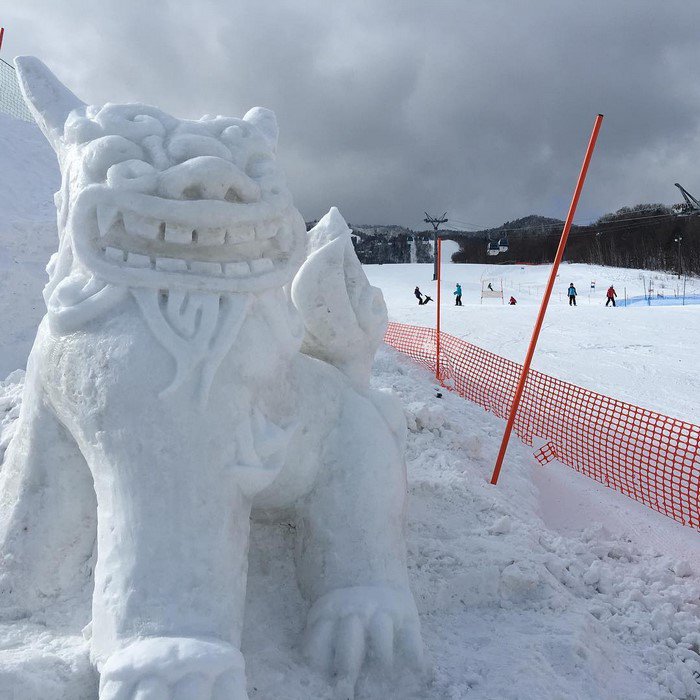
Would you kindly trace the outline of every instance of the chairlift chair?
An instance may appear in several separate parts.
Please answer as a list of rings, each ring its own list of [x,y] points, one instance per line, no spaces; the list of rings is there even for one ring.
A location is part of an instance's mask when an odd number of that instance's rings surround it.
[[[499,243],[497,241],[493,241],[488,244],[487,249],[487,255],[492,256],[499,255],[500,251]]]
[[[509,248],[507,236],[503,236],[498,242],[498,246],[499,252],[507,252]]]

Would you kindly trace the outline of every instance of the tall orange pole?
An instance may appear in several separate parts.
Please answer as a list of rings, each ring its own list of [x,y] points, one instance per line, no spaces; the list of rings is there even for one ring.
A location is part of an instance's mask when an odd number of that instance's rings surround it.
[[[4,36],[4,27],[0,27],[0,49],[2,48],[2,44]]]
[[[495,466],[490,483],[495,485],[498,480],[515,420],[539,336],[565,247],[591,159],[603,119],[603,114],[598,114],[595,120],[592,132],[574,192],[546,289],[542,301],[514,397],[511,405],[507,423]]]
[[[437,240],[437,254],[436,258],[437,266],[437,277],[436,330],[436,378],[439,382],[441,379],[440,364],[440,336],[441,332],[440,328],[441,318],[440,314],[441,312],[441,239],[438,235]]]

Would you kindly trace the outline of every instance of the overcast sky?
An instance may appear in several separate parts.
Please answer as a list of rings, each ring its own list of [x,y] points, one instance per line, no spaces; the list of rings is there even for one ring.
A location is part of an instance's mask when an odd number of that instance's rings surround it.
[[[180,117],[198,117],[208,112],[239,116],[256,104],[275,110],[281,128],[280,155],[298,206],[307,220],[318,218],[333,204],[353,223],[394,223],[422,228],[423,209],[475,227],[494,225],[532,213],[564,217],[596,113],[606,116],[577,218],[581,223],[622,206],[648,201],[680,202],[674,181],[700,196],[700,1],[692,0],[258,0],[4,0],[2,18],[6,31],[2,55],[33,54],[43,59],[78,96],[89,103],[139,101],[157,105]]]

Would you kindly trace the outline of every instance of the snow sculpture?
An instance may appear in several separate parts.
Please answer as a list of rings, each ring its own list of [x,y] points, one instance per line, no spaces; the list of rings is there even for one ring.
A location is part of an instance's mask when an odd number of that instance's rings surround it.
[[[22,615],[71,594],[96,547],[92,620],[88,628],[92,660],[100,674],[100,699],[239,700],[246,697],[244,661],[240,652],[250,512],[296,512],[298,579],[311,604],[304,644],[311,661],[335,675],[337,697],[353,698],[355,682],[369,653],[389,667],[396,656],[419,668],[423,659],[417,610],[408,587],[403,526],[406,485],[403,457],[404,417],[392,396],[368,389],[369,366],[385,329],[386,311],[381,293],[369,285],[353,252],[346,224],[335,208],[307,235],[275,160],[277,125],[273,112],[256,107],[240,119],[217,117],[188,122],[143,105],[86,106],[37,59],[26,57],[15,61],[27,103],[58,157],[63,183],[56,197],[60,244],[48,267],[47,310],[30,356],[20,418],[0,473],[0,604],[5,614]]]

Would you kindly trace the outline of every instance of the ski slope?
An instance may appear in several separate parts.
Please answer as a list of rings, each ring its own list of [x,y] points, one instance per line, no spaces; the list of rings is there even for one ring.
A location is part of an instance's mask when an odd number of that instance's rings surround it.
[[[417,599],[431,672],[422,684],[400,669],[388,680],[371,674],[360,681],[358,700],[689,700],[700,697],[700,551],[698,534],[555,463],[540,469],[526,446],[512,442],[498,488],[487,483],[504,424],[456,395],[437,398],[433,377],[390,349],[383,349],[374,365],[373,386],[393,389],[402,399],[408,424],[407,461],[410,493],[407,517],[410,578]],[[698,341],[700,307],[605,309],[601,301],[607,284],[642,288],[638,272],[570,265],[564,267],[534,365],[559,377],[698,422],[700,394],[693,360]],[[24,367],[43,308],[44,266],[56,244],[51,197],[58,184],[53,156],[34,126],[0,120],[0,266],[3,282],[0,298],[0,374]],[[253,524],[246,622],[243,638],[251,700],[332,700],[329,681],[308,667],[299,649],[307,608],[295,583],[292,547],[294,524]],[[81,630],[90,620],[90,581],[87,575],[83,593],[65,605],[19,620],[0,621],[0,700],[97,700],[97,685]],[[445,265],[444,329],[518,361],[522,359],[547,269]],[[414,285],[430,292],[430,265],[366,266],[371,282],[383,288],[392,320],[430,326],[436,309],[415,306]],[[22,382],[20,371],[0,385],[0,453],[11,433]],[[518,307],[478,303],[481,278],[499,280],[502,275],[507,294],[516,293]],[[571,280],[580,288],[580,306],[571,310],[557,298]],[[450,298],[454,281],[464,286],[464,308],[455,309]],[[591,277],[597,279],[598,297],[586,299]]]
[[[672,296],[679,281],[672,275],[645,271],[565,263],[561,266],[534,360],[533,368],[604,394],[700,424],[700,373],[697,369],[697,349],[700,345],[700,306],[645,305],[605,307],[605,292],[611,283],[624,303],[624,289],[630,295],[641,295],[652,277],[656,292],[665,291],[667,299]],[[442,330],[515,361],[523,362],[551,266],[464,265],[447,263],[442,268]],[[435,300],[437,296],[430,264],[365,266],[370,281],[384,290],[391,320],[425,326],[435,326],[435,303],[419,306],[412,292],[417,285]],[[499,289],[502,281],[506,305],[496,299],[479,300],[482,282]],[[568,307],[565,292],[572,281],[579,292],[577,308]],[[686,295],[700,294],[700,279],[688,278],[686,285]],[[455,307],[452,293],[458,281],[463,287],[462,307]],[[506,304],[511,294],[518,300],[515,307]],[[594,293],[590,288],[593,279],[597,283]]]

